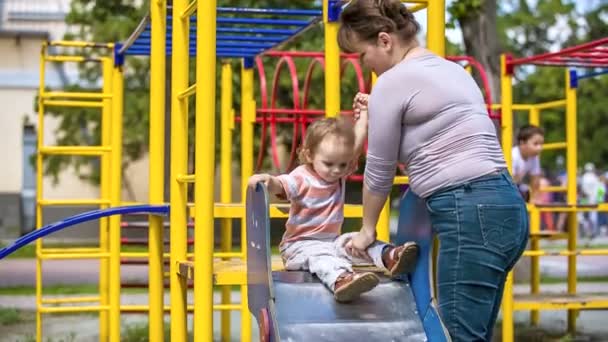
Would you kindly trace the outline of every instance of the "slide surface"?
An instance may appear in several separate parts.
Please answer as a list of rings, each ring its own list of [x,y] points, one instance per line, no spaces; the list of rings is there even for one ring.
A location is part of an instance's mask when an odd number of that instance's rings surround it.
[[[255,316],[260,327],[261,340],[266,341],[420,341],[448,341],[438,316],[431,303],[429,283],[429,255],[420,258],[417,272],[412,277],[412,283],[407,279],[392,281],[383,277],[380,285],[352,303],[341,304],[335,301],[331,292],[315,277],[307,272],[271,272],[270,261],[270,223],[268,206],[269,202],[266,189],[262,184],[258,184],[256,189],[248,188],[246,206],[248,250],[248,296],[250,312]],[[420,243],[427,243],[423,252],[429,254],[430,228],[421,230],[410,230],[411,233],[399,235],[401,239],[415,239]],[[404,198],[401,210],[408,212],[420,210],[420,201],[416,198]],[[420,224],[420,219],[402,224]]]

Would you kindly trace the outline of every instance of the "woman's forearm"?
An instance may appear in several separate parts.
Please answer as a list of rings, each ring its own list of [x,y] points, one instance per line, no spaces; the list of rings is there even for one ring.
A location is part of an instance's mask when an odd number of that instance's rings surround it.
[[[364,230],[368,230],[367,233],[376,233],[376,226],[381,212],[387,199],[388,195],[383,195],[370,191],[364,183],[363,190],[363,213],[362,224]]]

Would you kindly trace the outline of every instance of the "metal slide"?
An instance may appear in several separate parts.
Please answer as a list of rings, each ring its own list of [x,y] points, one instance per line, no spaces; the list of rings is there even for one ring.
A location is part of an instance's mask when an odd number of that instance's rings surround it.
[[[424,202],[410,193],[402,199],[401,215],[411,219],[401,219],[399,240],[415,240],[421,245],[421,254],[417,267],[410,280],[392,281],[383,277],[380,285],[354,302],[345,304],[337,303],[330,292],[318,279],[307,272],[270,272],[270,228],[268,195],[265,186],[258,184],[256,189],[248,188],[246,205],[248,249],[248,290],[249,310],[256,317],[260,330],[260,340],[265,341],[427,341],[439,342],[450,341],[432,303],[429,274],[431,237]],[[418,211],[424,215],[402,215]],[[417,229],[404,229],[406,225]]]

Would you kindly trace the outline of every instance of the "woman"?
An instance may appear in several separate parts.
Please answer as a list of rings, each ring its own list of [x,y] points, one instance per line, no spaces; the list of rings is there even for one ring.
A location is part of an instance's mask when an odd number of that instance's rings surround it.
[[[338,40],[342,51],[359,53],[363,64],[379,76],[369,99],[369,119],[368,148],[363,191],[363,226],[347,246],[353,255],[362,256],[366,247],[374,241],[378,217],[390,191],[398,162],[406,163],[412,191],[425,199],[432,226],[440,241],[439,258],[437,268],[438,303],[442,319],[454,341],[490,341],[500,304],[506,276],[523,252],[528,238],[528,220],[525,204],[510,176],[492,123],[488,116],[483,97],[472,77],[460,66],[444,59],[419,46],[416,37],[419,27],[412,14],[397,0],[353,0],[343,8]]]

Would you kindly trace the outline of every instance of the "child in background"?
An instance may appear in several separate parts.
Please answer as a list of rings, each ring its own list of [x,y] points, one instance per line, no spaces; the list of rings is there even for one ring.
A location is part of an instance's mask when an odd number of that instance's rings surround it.
[[[284,235],[279,247],[286,270],[308,270],[319,278],[334,294],[334,298],[340,302],[350,302],[379,284],[379,277],[373,272],[354,273],[352,265],[367,264],[371,261],[375,266],[387,270],[391,277],[411,271],[417,259],[418,247],[413,241],[398,247],[378,241],[368,248],[369,260],[356,260],[346,253],[344,246],[352,237],[353,233],[340,235],[344,217],[345,185],[346,177],[356,169],[357,160],[366,137],[367,125],[367,111],[365,97],[355,97],[356,125],[345,119],[327,118],[312,123],[308,129],[299,156],[301,165],[288,174],[277,176],[262,174],[252,176],[249,181],[250,187],[260,182],[264,182],[269,192],[288,199],[291,205]]]
[[[527,125],[520,128],[517,138],[518,145],[512,148],[512,176],[515,183],[519,185],[520,191],[527,202],[530,198],[530,192],[536,193],[540,186],[540,178],[542,174],[540,163],[540,155],[544,141],[544,132],[542,128],[532,125]]]

